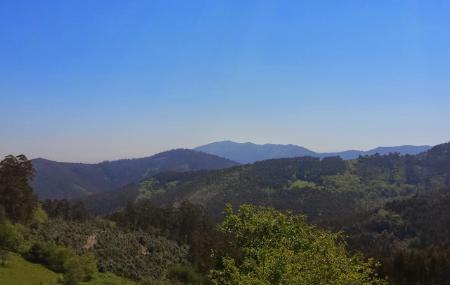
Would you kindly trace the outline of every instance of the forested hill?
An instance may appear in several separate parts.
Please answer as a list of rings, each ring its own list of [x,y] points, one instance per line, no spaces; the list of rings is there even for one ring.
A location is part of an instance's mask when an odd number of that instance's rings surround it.
[[[226,169],[206,172],[168,173],[160,173],[146,180],[127,186],[121,190],[89,197],[86,202],[90,209],[100,212],[109,212],[139,199],[149,199],[158,204],[170,204],[186,201],[201,205],[213,216],[218,217],[226,203],[237,205],[244,203],[273,206],[279,209],[287,209],[306,214],[312,220],[327,220],[354,214],[379,207],[392,200],[409,197],[419,193],[444,188],[449,185],[450,159],[446,154],[450,144],[442,144],[422,154],[404,156],[397,154],[364,156],[354,160],[346,161],[338,157],[318,158],[308,157],[268,160]]]
[[[34,179],[32,185],[39,198],[44,199],[49,199],[74,198],[95,193],[114,190],[133,182],[137,182],[143,179],[159,172],[170,171],[175,171],[179,172],[206,169],[206,170],[219,169],[237,165],[235,162],[217,156],[186,149],[178,149],[160,153],[146,158],[120,160],[104,162],[96,164],[66,163],[51,161],[43,159],[36,159],[32,161],[36,174]]]
[[[351,150],[339,152],[325,153],[316,152],[300,146],[290,144],[286,145],[278,144],[268,144],[260,145],[248,142],[246,143],[238,143],[231,141],[221,141],[212,143],[195,148],[195,150],[224,157],[241,163],[251,163],[268,159],[285,158],[289,158],[305,156],[320,157],[320,158],[334,156],[339,156],[344,159],[355,159],[360,156],[369,155],[373,155],[377,153],[381,155],[392,153],[398,153],[403,155],[408,154],[414,155],[429,150],[432,146],[416,146],[408,145],[389,147],[378,147],[367,151],[355,150]]]

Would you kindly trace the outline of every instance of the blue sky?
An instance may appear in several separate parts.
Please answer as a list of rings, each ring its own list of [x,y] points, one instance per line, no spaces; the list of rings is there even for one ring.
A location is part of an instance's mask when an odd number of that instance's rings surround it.
[[[191,147],[218,140],[228,139],[261,143],[294,143],[319,151],[333,151],[353,148],[364,149],[382,145],[417,144],[437,144],[450,140],[450,1],[130,1],[34,1],[2,0],[0,6],[0,155],[24,153],[30,157],[44,157],[57,160],[94,162],[109,159],[142,156],[177,147]]]

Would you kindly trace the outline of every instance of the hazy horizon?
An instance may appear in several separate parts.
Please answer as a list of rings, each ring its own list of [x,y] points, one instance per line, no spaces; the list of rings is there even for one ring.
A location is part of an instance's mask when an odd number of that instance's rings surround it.
[[[192,149],[212,143],[222,142],[225,141],[229,141],[242,144],[247,143],[252,143],[258,145],[272,144],[275,145],[293,145],[306,148],[311,151],[319,153],[331,153],[349,151],[368,151],[380,147],[387,147],[410,146],[434,146],[438,144],[429,145],[425,144],[419,145],[420,144],[415,144],[383,145],[378,145],[373,147],[365,148],[353,148],[341,149],[323,150],[319,150],[299,144],[283,143],[273,143],[269,142],[261,143],[257,143],[249,141],[223,140],[218,140],[216,141],[212,141],[204,144],[196,145],[188,147],[175,147],[164,149],[162,149],[152,153],[145,153],[128,156],[108,158],[99,160],[76,160],[78,158],[74,157],[75,160],[65,160],[52,159],[51,157],[35,156],[29,156],[26,154],[29,159],[35,159],[39,158],[51,160],[59,162],[66,162],[94,164],[106,161],[112,161],[124,159],[133,159],[147,157],[163,152],[178,149]],[[14,155],[18,155],[23,153],[14,153]]]
[[[23,153],[31,158],[42,157],[58,161],[89,162],[146,156],[174,148],[191,148],[216,141],[227,140],[258,143],[296,144],[318,152],[325,152],[403,145],[434,145],[449,141],[450,71],[450,2],[388,1],[311,2],[293,1],[274,3],[259,1],[215,1],[210,3],[198,1],[97,1],[93,2],[67,1],[3,1],[0,7],[0,107],[0,156]]]

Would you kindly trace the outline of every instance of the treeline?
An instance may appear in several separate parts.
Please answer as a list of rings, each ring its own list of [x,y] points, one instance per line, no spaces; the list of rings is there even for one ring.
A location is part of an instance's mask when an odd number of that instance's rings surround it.
[[[401,285],[423,285],[448,284],[450,277],[450,246],[434,246],[426,249],[406,249],[398,248],[383,259],[382,275],[389,276],[391,283]]]
[[[42,203],[42,207],[47,214],[49,218],[62,219],[68,221],[77,221],[82,222],[87,220],[91,217],[85,206],[81,201],[73,202],[63,199],[65,200],[47,200]]]

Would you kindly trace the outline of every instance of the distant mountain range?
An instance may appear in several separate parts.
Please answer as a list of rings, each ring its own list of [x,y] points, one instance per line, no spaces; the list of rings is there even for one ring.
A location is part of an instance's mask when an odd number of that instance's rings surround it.
[[[375,208],[393,199],[402,199],[413,196],[422,191],[429,193],[436,189],[445,189],[450,183],[450,143],[446,143],[419,154],[408,157],[396,155],[378,157],[374,155],[355,160],[355,163],[348,163],[336,157],[323,158],[303,157],[272,159],[220,170],[177,173],[159,173],[138,183],[130,184],[118,190],[84,197],[83,201],[90,211],[103,214],[113,212],[133,202],[147,200],[156,205],[176,205],[185,201],[202,206],[210,216],[220,220],[225,204],[230,203],[236,207],[244,203],[259,205],[267,205],[279,209],[296,211],[306,214],[309,218],[314,220],[350,217],[357,211],[367,211],[369,206]]]
[[[33,166],[36,172],[35,178],[32,182],[33,187],[40,199],[66,199],[75,198],[101,192],[110,191],[124,186],[131,183],[140,181],[150,176],[160,172],[180,172],[200,170],[212,170],[225,168],[237,165],[238,163],[213,155],[192,150],[182,149],[178,149],[160,153],[150,157],[103,162],[97,164],[67,163],[52,161],[40,158],[32,160]]]
[[[268,159],[302,157],[306,156],[323,158],[333,156],[339,156],[344,159],[354,159],[361,155],[386,154],[394,152],[402,154],[417,154],[429,150],[431,146],[411,146],[381,147],[367,151],[354,150],[332,153],[318,153],[300,146],[292,145],[267,144],[261,145],[250,143],[238,143],[230,141],[221,141],[198,147],[193,150],[180,149],[163,152],[149,157],[134,159],[128,159],[91,164],[57,162],[40,158],[32,160],[36,173],[32,186],[40,199],[72,199],[91,195],[96,193],[112,191],[133,183],[141,181],[158,173],[167,172],[184,172],[202,170],[216,170],[235,166],[241,163],[250,163]]]
[[[229,159],[241,163],[251,163],[268,159],[301,157],[303,156],[322,157],[339,156],[344,159],[354,159],[366,155],[372,155],[377,153],[381,155],[391,153],[399,153],[403,155],[408,154],[414,155],[431,149],[431,146],[426,145],[418,146],[407,145],[388,147],[380,147],[366,151],[354,150],[339,152],[322,153],[316,152],[300,146],[290,144],[286,145],[278,144],[266,144],[260,145],[248,142],[246,143],[239,143],[231,141],[220,141],[197,147],[195,150]]]

